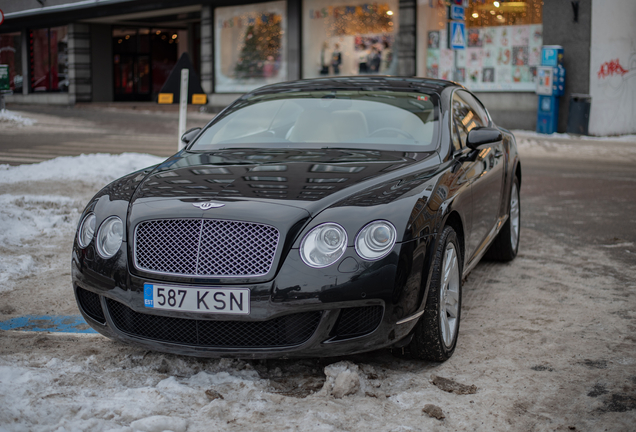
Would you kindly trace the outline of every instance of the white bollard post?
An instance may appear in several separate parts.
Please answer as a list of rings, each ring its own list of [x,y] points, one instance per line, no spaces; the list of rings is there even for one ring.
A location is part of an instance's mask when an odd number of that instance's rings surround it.
[[[185,133],[186,129],[187,111],[188,97],[188,93],[189,69],[182,69],[181,72],[180,102],[179,113],[178,141],[178,150],[180,151],[184,148],[184,144],[181,140],[182,135]]]

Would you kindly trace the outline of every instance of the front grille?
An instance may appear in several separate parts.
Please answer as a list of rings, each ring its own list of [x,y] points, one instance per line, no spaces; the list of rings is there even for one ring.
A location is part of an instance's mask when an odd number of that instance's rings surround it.
[[[238,221],[233,221],[206,219],[164,219],[147,221],[138,224],[135,231],[134,251],[135,265],[138,269],[167,274],[191,276],[230,277],[261,276],[266,275],[271,269],[279,239],[279,233],[276,228],[268,225]]]
[[[366,307],[361,307],[342,309],[333,333],[337,339],[342,339],[360,336],[370,333],[376,329],[380,323],[383,313],[383,306],[368,306]]]
[[[137,312],[116,301],[107,298],[108,309],[114,323],[118,330],[129,335],[164,342],[205,347],[232,348],[253,348],[297,346],[305,342],[314,334],[320,320],[321,312],[317,311],[293,314],[266,321],[217,321],[188,319],[151,315]]]
[[[81,288],[77,287],[77,298],[80,306],[86,315],[98,322],[104,324],[105,322],[105,318],[103,312],[99,295]]]

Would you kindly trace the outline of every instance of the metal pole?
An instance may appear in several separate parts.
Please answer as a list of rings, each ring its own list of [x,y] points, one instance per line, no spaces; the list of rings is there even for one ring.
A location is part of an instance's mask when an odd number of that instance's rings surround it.
[[[181,139],[186,130],[188,94],[189,69],[182,69],[181,72],[180,102],[179,113],[178,145],[178,151],[182,150],[185,146]]]
[[[454,54],[453,73],[453,81],[459,82],[458,71],[458,50],[453,50]]]

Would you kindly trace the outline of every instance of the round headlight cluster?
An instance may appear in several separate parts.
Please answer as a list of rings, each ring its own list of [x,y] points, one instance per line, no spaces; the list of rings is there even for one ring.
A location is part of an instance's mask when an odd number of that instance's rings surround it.
[[[396,241],[396,230],[394,226],[387,221],[374,221],[365,226],[357,235],[355,245],[357,253],[363,258],[367,260],[377,260],[387,255],[392,249]]]
[[[343,227],[334,223],[325,223],[314,228],[306,235],[302,242],[300,251],[303,261],[308,265],[315,268],[320,268],[328,266],[338,260],[345,252],[347,245],[347,234]]]
[[[97,234],[97,251],[102,258],[112,258],[119,249],[122,243],[123,235],[123,224],[120,218],[116,216],[111,216],[102,223]]]
[[[92,239],[95,233],[96,216],[92,213],[89,213],[83,220],[78,231],[78,242],[80,247],[84,248],[88,246]]]

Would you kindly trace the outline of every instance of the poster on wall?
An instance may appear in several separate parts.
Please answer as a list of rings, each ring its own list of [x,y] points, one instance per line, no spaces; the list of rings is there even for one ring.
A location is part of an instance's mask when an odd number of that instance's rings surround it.
[[[458,74],[457,79],[468,88],[472,90],[505,91],[535,91],[536,66],[540,65],[540,57],[542,41],[542,24],[528,25],[504,26],[467,29],[467,49],[459,52],[457,62]],[[429,42],[427,52],[427,76],[432,78],[451,79],[454,60],[454,53],[442,43],[437,48],[430,43],[430,34],[435,32],[430,31],[428,36]],[[446,40],[441,36],[440,41]]]
[[[286,0],[240,6],[221,7],[215,8],[215,93],[239,92],[247,92],[261,86],[287,80],[286,37]]]
[[[395,75],[397,67],[397,56],[393,51],[398,29],[398,0],[382,0],[378,1],[360,0],[303,0],[303,78],[312,78],[323,76],[382,74],[386,75]]]

